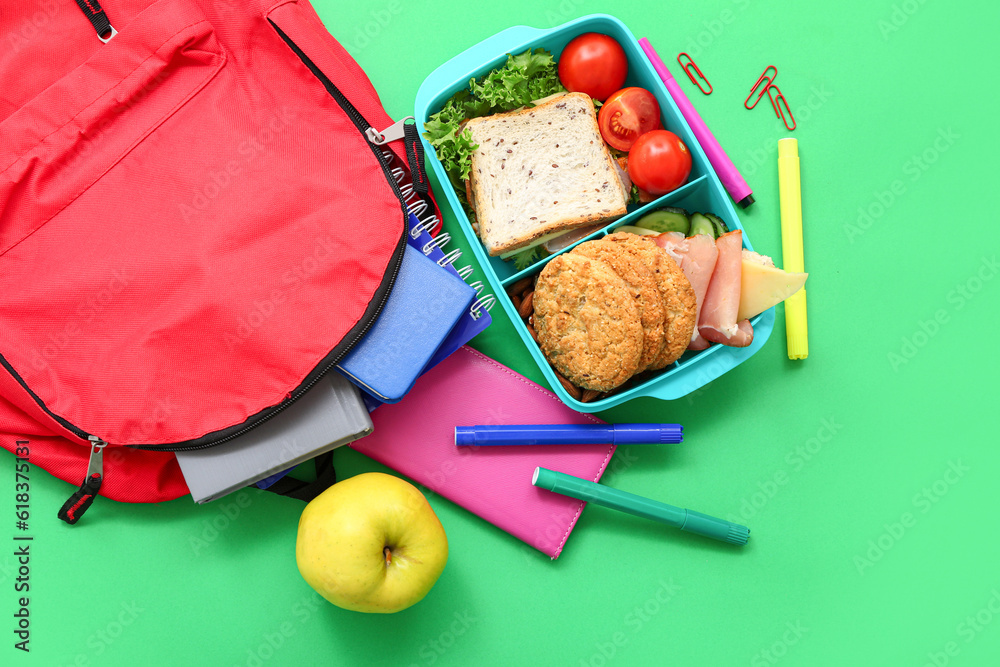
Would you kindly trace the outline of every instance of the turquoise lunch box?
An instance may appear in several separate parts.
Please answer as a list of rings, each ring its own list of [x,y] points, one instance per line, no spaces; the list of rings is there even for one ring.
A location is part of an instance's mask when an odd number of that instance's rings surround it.
[[[678,135],[691,150],[693,163],[688,182],[681,187],[629,213],[577,243],[613,233],[618,226],[633,224],[640,216],[665,206],[681,207],[691,212],[711,212],[722,218],[731,230],[743,229],[730,198],[679,110],[628,28],[616,18],[606,15],[589,15],[546,30],[522,26],[511,27],[462,52],[433,71],[421,84],[416,97],[415,118],[419,128],[456,92],[468,86],[470,78],[477,78],[504,64],[509,53],[520,53],[529,48],[544,48],[558,58],[567,43],[580,34],[594,32],[610,35],[622,46],[628,58],[629,71],[625,86],[638,86],[655,93],[661,109],[663,126]],[[688,352],[676,362],[640,383],[632,381],[605,398],[586,403],[575,399],[567,392],[528,331],[507,294],[507,288],[522,278],[538,273],[551,257],[518,272],[513,263],[489,256],[471,225],[433,148],[425,142],[427,158],[440,183],[440,188],[447,200],[501,304],[553,390],[563,402],[579,412],[599,412],[637,397],[650,397],[666,400],[678,399],[700,388],[747,359],[763,346],[772,332],[775,317],[773,307],[752,319],[754,338],[750,347],[736,348],[715,344],[700,352]],[[753,250],[744,231],[743,246]],[[572,249],[575,244],[557,254]]]

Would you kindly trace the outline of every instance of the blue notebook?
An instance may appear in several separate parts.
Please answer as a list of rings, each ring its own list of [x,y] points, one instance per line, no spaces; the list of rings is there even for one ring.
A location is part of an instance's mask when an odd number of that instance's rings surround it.
[[[460,347],[468,342],[492,323],[489,311],[495,301],[494,295],[482,294],[483,284],[480,280],[471,284],[478,296],[465,315],[461,318],[435,354],[424,371],[428,371],[453,353]],[[466,266],[461,271],[454,268],[453,263],[461,254],[461,250],[455,249],[446,254],[442,249],[450,240],[450,235],[446,232],[441,232],[437,237],[433,238],[419,227],[414,227],[409,237],[410,243],[424,254],[463,280],[471,274],[471,267]]]
[[[489,326],[492,320],[489,311],[496,301],[492,294],[483,293],[483,282],[477,281],[469,285],[476,291],[477,297],[436,351],[421,373],[425,373],[456,351]],[[457,248],[445,253],[443,248],[450,240],[450,235],[446,232],[442,232],[436,237],[431,237],[427,230],[430,225],[427,220],[420,220],[412,212],[409,217],[410,231],[408,238],[410,245],[435,262],[444,269],[463,280],[467,279],[472,273],[472,266],[466,266],[461,269],[454,269],[454,263],[462,254]],[[370,413],[384,403],[369,394],[363,394],[363,400]]]
[[[407,245],[398,275],[383,310],[363,339],[337,365],[337,370],[365,392],[380,401],[390,403],[398,402],[409,390],[458,322],[468,311],[478,293],[454,273],[446,270],[411,245]]]

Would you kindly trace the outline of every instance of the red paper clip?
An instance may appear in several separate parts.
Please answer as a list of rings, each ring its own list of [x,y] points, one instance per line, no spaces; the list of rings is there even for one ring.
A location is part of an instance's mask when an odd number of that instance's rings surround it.
[[[787,129],[791,131],[795,129],[797,125],[786,99],[778,86],[771,84],[767,87],[767,93],[778,117],[782,119]],[[772,88],[777,93],[774,97],[771,92]],[[783,111],[779,103],[783,103],[784,109]],[[789,125],[789,118],[791,121],[791,125]]]
[[[744,103],[745,108],[749,109],[753,109],[768,90],[777,74],[776,66],[770,65],[765,68],[763,73],[758,79]],[[762,90],[758,93],[756,98],[752,104],[748,104],[754,94],[765,80],[767,80]],[[774,69],[774,74],[768,76],[768,71]]]
[[[690,56],[686,52],[682,52],[677,57],[678,62],[689,78],[699,89],[703,94],[708,95],[713,91],[712,85],[707,79],[700,69]],[[708,85],[708,91],[703,87],[700,82],[691,69],[693,69],[697,76]],[[688,62],[686,63],[681,60],[682,56],[686,57]]]

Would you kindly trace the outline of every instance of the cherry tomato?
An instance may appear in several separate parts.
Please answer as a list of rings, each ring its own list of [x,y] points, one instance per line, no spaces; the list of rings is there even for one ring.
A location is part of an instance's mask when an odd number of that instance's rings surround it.
[[[600,109],[598,118],[601,135],[607,143],[616,149],[623,151],[629,151],[636,140],[643,134],[649,131],[661,128],[659,105],[654,95],[645,89],[637,87],[628,87],[613,93]]]
[[[583,92],[596,99],[603,101],[612,93],[622,87],[628,71],[627,59],[623,49],[614,39],[606,35],[595,33],[585,33],[575,38],[566,45],[559,59],[558,70],[560,80],[565,88],[572,92]]]
[[[636,140],[629,153],[628,168],[629,175],[637,187],[655,196],[660,196],[677,188],[686,181],[692,166],[692,159],[689,150],[679,137],[670,131],[660,129],[645,133]]]

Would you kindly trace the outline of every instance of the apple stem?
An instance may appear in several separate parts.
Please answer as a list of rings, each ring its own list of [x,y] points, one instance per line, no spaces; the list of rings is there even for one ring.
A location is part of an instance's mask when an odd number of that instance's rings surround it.
[[[392,558],[392,553],[388,546],[384,548],[384,553],[386,565],[390,565]]]

